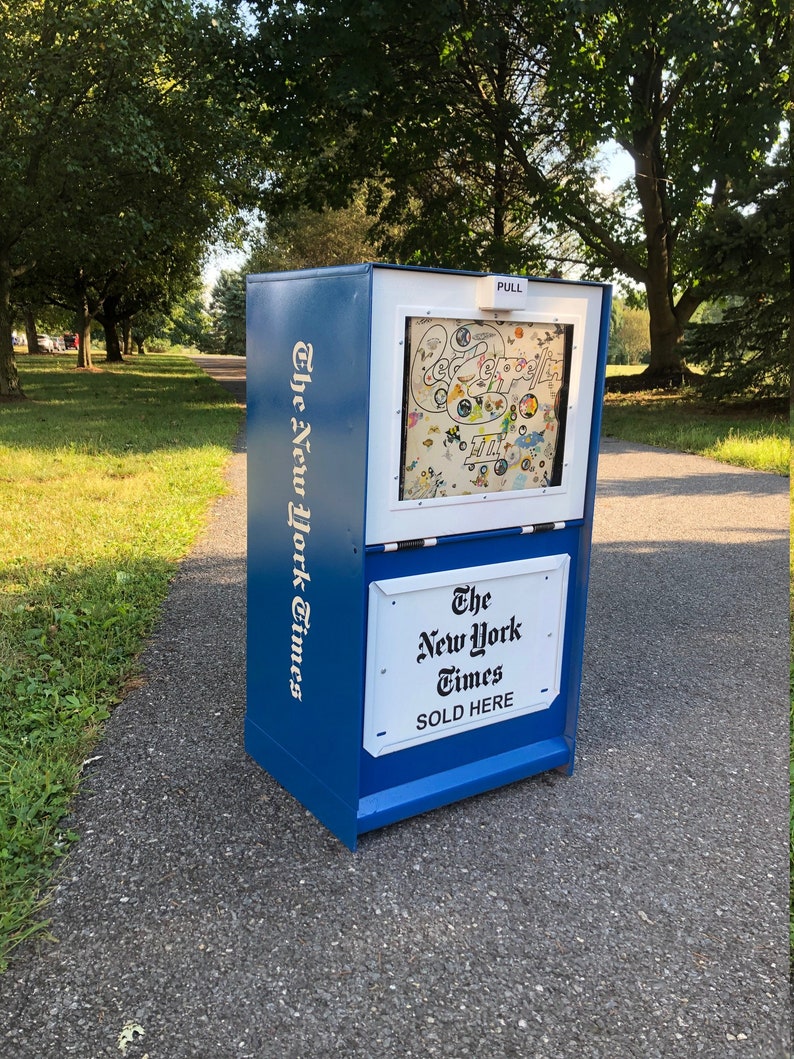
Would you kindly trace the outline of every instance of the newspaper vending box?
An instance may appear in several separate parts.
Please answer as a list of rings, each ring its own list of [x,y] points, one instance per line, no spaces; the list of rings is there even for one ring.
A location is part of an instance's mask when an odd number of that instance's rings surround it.
[[[369,830],[548,769],[573,769],[610,292],[604,285],[367,264],[248,277],[248,651],[246,746],[249,753],[350,848]]]

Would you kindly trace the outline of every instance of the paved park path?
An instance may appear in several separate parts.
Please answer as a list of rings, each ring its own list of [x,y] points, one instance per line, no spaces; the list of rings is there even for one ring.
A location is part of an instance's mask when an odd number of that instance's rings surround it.
[[[129,1059],[394,1059],[442,1057],[449,1059],[782,1059],[789,1054],[787,838],[788,481],[684,455],[606,440],[601,457],[577,768],[573,777],[546,774],[362,837],[357,854],[350,853],[245,755],[245,444],[229,462],[230,493],[216,503],[207,533],[181,568],[145,657],[146,681],[117,708],[87,774],[72,822],[83,837],[64,865],[51,911],[54,941],[26,945],[0,982],[0,1055],[13,1059],[122,1057]]]

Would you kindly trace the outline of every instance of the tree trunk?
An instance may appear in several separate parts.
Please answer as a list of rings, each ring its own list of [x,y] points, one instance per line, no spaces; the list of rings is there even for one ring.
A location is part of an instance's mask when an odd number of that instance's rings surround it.
[[[121,322],[122,329],[123,351],[123,356],[129,356],[133,353],[132,326],[131,319],[128,317],[124,317]]]
[[[83,297],[80,310],[76,316],[75,324],[79,339],[77,368],[93,368],[91,342],[91,325],[92,317],[88,306],[87,299]]]
[[[685,327],[700,300],[692,290],[687,290],[676,303],[674,294],[676,283],[674,260],[677,236],[669,194],[670,184],[665,154],[661,144],[661,132],[669,112],[670,96],[665,94],[663,57],[657,49],[648,47],[638,55],[638,64],[630,86],[634,114],[644,119],[643,124],[636,127],[632,137],[636,189],[641,208],[647,257],[644,278],[650,321],[650,361],[643,378],[661,386],[681,386],[690,374],[682,354],[681,341]]]
[[[118,306],[118,298],[114,296],[109,296],[104,299],[101,312],[96,312],[96,318],[102,325],[105,331],[106,347],[106,362],[111,363],[124,363],[119,337],[118,327],[119,319],[117,314]]]
[[[12,321],[10,303],[11,281],[11,270],[0,262],[0,399],[7,400],[17,400],[24,399],[25,395],[21,387],[17,367],[12,338]]]
[[[91,340],[91,321],[89,317],[79,328],[78,357],[77,368],[93,368]]]
[[[92,305],[87,284],[82,270],[78,270],[75,276],[73,286],[77,308],[75,319],[75,329],[79,337],[77,368],[89,369],[93,368],[91,341],[91,324],[102,304],[101,300],[95,301]]]
[[[27,347],[29,355],[38,353],[38,347],[36,325],[34,315],[31,309],[26,308],[24,311],[26,338]]]
[[[650,268],[646,289],[650,320],[649,330],[651,355],[648,367],[642,375],[646,380],[651,377],[665,387],[682,386],[692,374],[683,357],[681,345],[685,327],[701,299],[687,290],[674,305],[668,293],[669,284],[666,276],[655,275]]]
[[[669,217],[666,205],[666,185],[651,143],[641,143],[639,135],[635,141],[635,180],[642,210],[647,258],[645,284],[650,322],[650,361],[645,375],[653,376],[669,385],[676,377],[680,378],[686,370],[679,344],[683,334],[673,305],[672,248]]]
[[[103,324],[106,341],[106,361],[109,363],[124,363],[120,345],[118,330],[115,321],[110,321],[106,316]]]
[[[680,380],[686,372],[686,366],[681,353],[680,343],[683,332],[668,294],[667,274],[649,267],[646,290],[650,321],[649,327],[650,341],[650,360],[645,375],[657,377],[668,385],[673,384],[676,379]]]

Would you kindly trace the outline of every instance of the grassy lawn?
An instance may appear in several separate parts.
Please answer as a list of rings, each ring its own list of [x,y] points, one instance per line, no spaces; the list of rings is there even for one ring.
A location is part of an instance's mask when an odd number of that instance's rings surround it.
[[[604,435],[697,454],[726,463],[784,475],[789,475],[790,453],[789,417],[780,409],[761,409],[742,402],[709,402],[695,396],[666,391],[651,391],[637,394],[607,394],[604,403],[602,431]]]
[[[185,555],[204,524],[209,502],[224,490],[222,474],[242,415],[232,398],[183,356],[151,355],[89,373],[74,369],[74,355],[53,357],[23,356],[18,363],[27,401],[0,405],[0,518],[3,546],[0,566],[0,736],[0,969],[17,943],[46,926],[43,909],[50,872],[77,836],[64,825],[78,784],[82,765],[101,733],[101,725],[135,673],[137,656],[157,618],[178,560]]]

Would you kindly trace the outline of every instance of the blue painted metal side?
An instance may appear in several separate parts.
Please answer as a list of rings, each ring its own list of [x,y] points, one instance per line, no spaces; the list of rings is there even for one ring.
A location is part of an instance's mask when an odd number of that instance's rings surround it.
[[[556,737],[516,747],[488,757],[480,757],[462,766],[456,766],[430,773],[423,778],[382,790],[361,799],[359,814],[359,833],[364,833],[419,813],[514,782],[565,764],[570,754],[570,749],[563,737]],[[453,754],[448,756],[448,763],[456,760]]]
[[[583,521],[576,572],[579,597],[576,606],[582,618],[571,631],[571,641],[565,645],[570,653],[571,662],[570,679],[571,683],[570,692],[575,707],[570,714],[564,735],[571,748],[570,762],[564,770],[567,774],[573,773],[576,736],[579,710],[585,638],[585,623],[588,592],[591,548],[597,481],[597,471],[602,419],[612,295],[612,287],[604,286],[602,296],[597,362],[593,400]]]
[[[248,696],[245,739],[248,752],[348,845],[356,845],[365,637],[365,594],[363,580],[371,266],[357,267],[251,277],[248,283]]]

